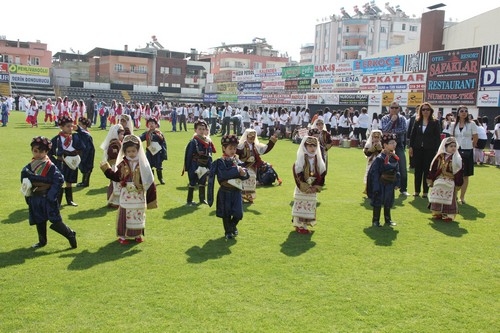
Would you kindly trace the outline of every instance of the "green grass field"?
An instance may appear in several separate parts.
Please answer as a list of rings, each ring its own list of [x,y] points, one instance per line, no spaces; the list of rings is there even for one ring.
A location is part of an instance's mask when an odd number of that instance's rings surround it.
[[[329,170],[324,191],[319,194],[318,223],[312,236],[294,233],[290,220],[294,185],[291,172],[298,145],[282,139],[264,159],[273,164],[283,181],[281,186],[258,188],[256,203],[245,206],[244,217],[239,226],[240,234],[235,241],[224,241],[222,222],[215,215],[215,207],[202,206],[186,207],[187,176],[181,177],[184,149],[193,132],[170,132],[170,125],[163,120],[161,129],[167,137],[169,159],[163,164],[167,185],[158,186],[159,209],[147,211],[146,241],[140,244],[120,245],[115,236],[116,212],[106,207],[106,188],[108,181],[98,167],[102,154],[99,146],[107,133],[96,128],[91,130],[97,154],[90,187],[73,191],[78,207],[65,206],[62,211],[64,221],[77,232],[78,248],[72,251],[66,239],[49,229],[47,247],[35,250],[29,247],[37,241],[36,229],[28,224],[27,206],[20,191],[20,170],[32,159],[29,144],[35,135],[55,136],[58,131],[55,127],[41,123],[39,128],[29,128],[21,112],[13,112],[7,127],[0,128],[0,203],[1,207],[0,278],[1,283],[0,332],[383,332],[498,332],[500,328],[499,234],[498,230],[500,171],[493,166],[477,166],[466,197],[468,204],[460,207],[461,213],[453,223],[433,222],[423,198],[397,197],[392,215],[398,225],[393,228],[371,228],[371,208],[362,195],[365,159],[360,149],[333,148],[329,154]],[[408,191],[413,192],[413,176],[410,172]],[[220,135],[214,139],[220,157]]]

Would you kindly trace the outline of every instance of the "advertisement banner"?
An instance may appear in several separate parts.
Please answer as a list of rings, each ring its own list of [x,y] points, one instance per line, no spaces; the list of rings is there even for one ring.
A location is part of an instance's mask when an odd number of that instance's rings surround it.
[[[259,79],[268,78],[274,78],[278,77],[279,79],[282,75],[282,68],[266,68],[264,69],[255,69],[254,71],[255,77]]]
[[[10,77],[12,83],[25,83],[37,85],[50,85],[51,81],[50,77],[38,76],[33,76],[21,75],[11,74]]]
[[[481,69],[480,78],[480,86],[481,88],[488,87],[500,87],[500,67],[496,67],[494,68],[483,68]]]
[[[48,77],[50,74],[50,69],[46,67],[30,66],[26,66],[14,64],[10,64],[9,67],[9,72],[12,74],[28,75],[33,76],[41,76]]]
[[[254,70],[242,70],[240,71],[232,71],[232,81],[254,81],[255,79],[255,77]]]
[[[429,61],[427,74],[426,95],[426,100],[432,104],[441,105],[475,105],[477,98],[477,92],[479,80],[481,53],[481,48],[471,48],[467,49],[463,49],[433,52],[429,53]]]
[[[4,83],[8,83],[9,81],[9,74],[0,74],[0,82]]]
[[[276,90],[284,90],[285,88],[285,80],[277,80],[273,81],[262,81],[262,89],[263,91]]]
[[[357,74],[385,73],[402,73],[404,61],[404,56],[394,56],[390,57],[385,57],[368,59],[356,60],[353,61],[353,65],[354,73]]]
[[[312,78],[314,75],[314,65],[306,65],[304,66],[283,67],[282,70],[282,78],[286,79],[291,78]]]
[[[496,107],[500,106],[500,91],[480,91],[478,92],[477,105],[479,107]]]
[[[240,93],[245,92],[256,92],[261,90],[261,82],[237,82],[237,88]]]

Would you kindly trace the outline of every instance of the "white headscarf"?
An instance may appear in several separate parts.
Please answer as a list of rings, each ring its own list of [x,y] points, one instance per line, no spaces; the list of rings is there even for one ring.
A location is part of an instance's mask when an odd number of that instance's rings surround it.
[[[119,130],[124,130],[122,125],[120,124],[116,124],[112,126],[111,126],[105,139],[100,146],[100,148],[104,151],[103,160],[103,161],[107,161],[108,160],[108,156],[107,152],[110,142],[115,139],[118,140],[118,134]]]
[[[297,151],[297,158],[294,167],[296,174],[303,172],[306,159],[306,156],[309,157],[315,156],[316,158],[317,168],[320,174],[326,173],[326,166],[321,154],[321,150],[319,147],[319,143],[317,138],[313,136],[304,136]],[[312,137],[317,143],[316,150],[314,154],[312,155],[308,152],[305,146],[305,142]]]
[[[253,143],[253,145],[257,150],[258,154],[263,154],[266,150],[268,145],[260,143],[256,132],[255,129],[251,128],[246,128],[242,136],[240,137],[238,145],[238,149],[243,149],[245,145],[245,142],[247,142],[249,133],[254,133],[255,135],[255,139]]]
[[[129,141],[133,141],[139,144],[138,150],[139,164],[142,184],[145,191],[152,185],[154,181],[154,177],[150,165],[148,161],[142,145],[141,141],[139,137],[135,135],[126,135],[123,141],[122,148],[125,143]],[[123,147],[118,154],[116,162],[116,165],[119,165],[123,161],[124,157],[124,152]]]
[[[124,114],[120,115],[117,118],[118,123],[120,123],[121,118],[126,119],[127,124],[126,126],[130,131],[131,134],[133,134],[134,129],[134,125],[131,117],[129,116],[131,115]]]
[[[430,165],[432,166],[437,158],[442,154],[446,154],[444,155],[447,156],[450,154],[446,152],[446,145],[453,143],[453,142],[457,144],[457,148],[455,152],[452,157],[452,170],[453,174],[455,174],[462,169],[462,159],[460,155],[458,150],[459,146],[457,141],[455,137],[447,137],[442,140],[439,148],[437,152]]]
[[[371,131],[366,143],[364,147],[365,148],[372,148],[373,144],[373,140],[372,138],[374,133],[379,133],[380,137],[380,144],[382,141],[382,135],[383,135],[381,130],[376,129]]]
[[[318,116],[313,123],[310,128],[311,129],[318,129],[317,124],[318,120],[319,121],[323,122],[323,129],[321,130],[326,131],[326,127],[325,122],[323,116]]]

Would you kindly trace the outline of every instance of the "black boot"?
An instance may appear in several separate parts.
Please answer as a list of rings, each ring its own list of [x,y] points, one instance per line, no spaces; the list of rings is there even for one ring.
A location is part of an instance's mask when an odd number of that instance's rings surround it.
[[[226,239],[230,239],[234,238],[233,230],[232,226],[231,219],[230,217],[224,217],[223,220],[223,224],[225,233],[225,237]]]
[[[63,189],[63,188],[60,188],[58,193],[57,198],[59,206],[60,209],[62,205]]]
[[[157,170],[158,179],[160,183],[160,184],[164,185],[165,183],[163,179],[162,170],[158,169]]]
[[[233,217],[231,220],[231,224],[232,230],[233,235],[236,236],[238,235],[238,231],[237,226],[240,220],[241,219],[237,219]]]
[[[61,221],[59,222],[53,223],[50,227],[51,229],[60,234],[66,238],[67,238],[72,248],[77,248],[76,232],[72,230],[66,225]]]
[[[86,187],[89,185],[86,185],[87,177],[87,173],[82,173],[82,180],[81,182],[76,184],[76,187]]]
[[[72,187],[67,187],[63,190],[65,190],[65,194],[66,200],[68,205],[76,207],[77,206],[79,205],[74,202],[73,201],[73,194]]]
[[[373,209],[372,226],[375,227],[380,227],[380,220],[381,206],[374,206]]]
[[[195,203],[193,201],[194,191],[194,187],[189,186],[188,191],[187,201],[187,205],[195,205]]]
[[[200,204],[204,204],[208,205],[208,203],[205,198],[205,186],[200,185],[199,188],[199,200]]]
[[[46,222],[38,224],[36,224],[36,225],[38,237],[39,242],[33,245],[32,244],[32,248],[39,248],[44,247],[47,243],[47,235]]]
[[[384,226],[396,226],[396,223],[392,221],[391,216],[391,211],[390,207],[384,206],[384,217],[385,221]]]

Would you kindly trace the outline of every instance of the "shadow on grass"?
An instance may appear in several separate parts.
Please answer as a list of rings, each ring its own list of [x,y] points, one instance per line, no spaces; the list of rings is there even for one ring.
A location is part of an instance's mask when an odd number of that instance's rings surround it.
[[[17,211],[11,212],[3,221],[2,219],[2,223],[7,224],[12,224],[22,222],[28,220],[29,216],[28,208],[24,208],[26,209],[15,210]]]
[[[480,211],[475,207],[468,204],[464,204],[459,206],[459,215],[461,215],[462,216],[464,220],[474,220],[481,219],[485,218],[486,214]]]
[[[113,208],[106,206],[103,207],[95,209],[82,210],[72,214],[68,214],[69,219],[74,220],[83,220],[89,218],[101,217],[106,216],[108,212],[116,212],[116,208]]]
[[[107,187],[95,188],[89,189],[86,194],[87,195],[102,195],[107,193],[108,187],[106,186]],[[78,189],[82,189],[84,188],[80,188]]]
[[[300,234],[295,231],[291,231],[288,236],[286,240],[281,244],[281,248],[280,252],[286,255],[291,257],[295,257],[299,256],[303,254],[315,246],[317,244],[311,240],[313,233],[307,234]]]
[[[122,259],[126,257],[130,257],[142,251],[141,250],[132,248],[138,244],[133,241],[128,245],[123,245],[115,241],[114,241],[100,248],[94,253],[85,250],[79,253],[74,253],[61,255],[61,258],[74,258],[72,262],[68,265],[68,270],[82,270],[89,269],[97,265]]]
[[[231,253],[230,247],[236,243],[235,239],[226,240],[225,237],[220,237],[222,238],[208,240],[202,247],[196,246],[191,247],[185,252],[188,256],[187,261],[189,263],[202,263],[211,259],[219,259],[226,255],[232,254]]]
[[[200,209],[200,205],[192,206],[187,205],[183,205],[174,208],[168,209],[170,210],[165,211],[163,218],[168,220],[173,219],[193,213],[197,210]]]
[[[60,250],[52,252],[46,252],[42,250],[38,249],[38,250],[31,248],[21,248],[6,252],[0,252],[0,268],[4,268],[9,266],[13,266],[17,265],[24,264],[27,259],[32,259],[46,255],[50,255],[55,253],[64,252],[73,249],[69,248],[64,250]]]
[[[370,203],[370,198],[366,197],[364,197],[363,196],[361,204],[359,205],[371,211],[373,208]]]
[[[250,204],[244,204],[243,207],[244,213],[250,213],[256,215],[261,215],[262,213],[260,211],[250,208],[254,205]]]
[[[374,240],[376,246],[392,246],[392,244],[396,239],[399,231],[394,229],[390,227],[368,227],[364,229],[364,233],[369,237]]]
[[[469,232],[464,228],[461,228],[458,223],[454,221],[452,222],[445,222],[438,220],[434,220],[431,218],[428,219],[431,221],[429,224],[433,229],[451,237],[461,237]]]
[[[426,213],[430,213],[429,204],[428,199],[425,198],[415,197],[415,199],[410,201],[409,204],[420,211],[421,212]]]

